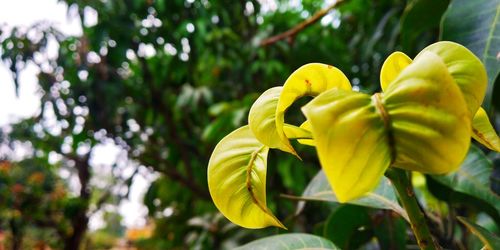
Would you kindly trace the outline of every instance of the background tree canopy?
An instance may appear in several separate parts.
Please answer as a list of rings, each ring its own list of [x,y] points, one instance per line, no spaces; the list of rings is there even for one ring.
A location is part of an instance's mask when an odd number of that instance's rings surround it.
[[[467,1],[385,0],[346,0],[297,33],[277,41],[266,40],[274,35],[284,32],[314,17],[315,13],[331,5],[333,1],[298,1],[120,0],[61,0],[69,6],[69,14],[81,19],[83,34],[70,36],[43,22],[30,27],[9,28],[5,26],[0,30],[1,56],[4,64],[11,70],[17,88],[23,84],[17,77],[29,65],[37,66],[41,109],[35,115],[1,130],[2,144],[12,150],[3,150],[0,172],[0,230],[9,236],[8,245],[17,250],[46,244],[55,249],[109,248],[126,236],[118,214],[106,208],[116,206],[128,196],[134,176],[148,169],[160,175],[150,186],[144,198],[153,232],[145,237],[128,236],[134,240],[131,244],[146,249],[229,249],[255,239],[280,233],[279,229],[249,230],[236,227],[219,214],[208,193],[206,170],[210,154],[218,141],[232,130],[246,123],[249,107],[263,90],[282,84],[296,68],[311,61],[334,65],[346,73],[355,89],[369,93],[379,89],[379,73],[384,59],[393,51],[402,50],[412,57],[425,46],[440,39],[457,41],[468,47],[486,64],[489,76],[488,97],[483,105],[487,107],[492,121],[499,121],[494,110],[499,107],[498,88],[493,86],[500,68],[498,57],[500,25],[495,17],[500,9],[498,0]],[[310,202],[299,205],[286,195],[300,196],[320,168],[313,149],[297,146],[304,161],[282,154],[271,153],[268,171],[268,206],[283,219],[291,232],[305,232],[325,236],[343,248],[353,249],[361,246],[398,249],[414,242],[403,219],[393,212],[357,206]],[[460,238],[454,232],[467,235],[463,226],[451,222],[440,215],[475,215],[479,222],[494,232],[498,232],[500,219],[498,205],[499,181],[498,156],[483,149],[487,156],[477,150],[486,163],[487,174],[484,188],[494,196],[493,200],[466,191],[456,192],[442,179],[427,177],[427,184],[419,192],[423,204],[436,218],[434,228],[442,241],[452,248],[478,246],[478,240],[472,237]],[[114,165],[113,175],[99,182],[99,174],[92,165],[92,153],[100,144],[111,141],[126,152],[126,161],[135,168],[131,173],[124,173],[119,162]],[[88,220],[97,211],[106,211],[106,227],[94,232],[88,232]],[[19,162],[12,157],[19,145],[29,148],[30,154]],[[57,57],[45,56],[51,43],[57,43]],[[97,13],[97,22],[88,25],[89,11]],[[351,231],[340,234],[338,221],[343,222]],[[61,169],[68,171],[74,178],[61,178]],[[466,22],[458,17],[465,12],[471,13]],[[77,183],[77,192],[68,191],[72,182]],[[300,122],[302,116],[286,117]]]

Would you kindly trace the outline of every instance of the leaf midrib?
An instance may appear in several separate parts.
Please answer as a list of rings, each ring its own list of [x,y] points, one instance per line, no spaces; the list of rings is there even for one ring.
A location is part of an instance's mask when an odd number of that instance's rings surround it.
[[[252,153],[246,168],[247,168],[246,185],[246,187],[249,193],[252,200],[260,209],[266,213],[268,213],[268,211],[265,206],[265,204],[261,204],[256,195],[254,191],[251,179],[251,176],[253,171],[254,163],[258,155],[265,147],[266,146],[261,146],[260,148],[253,152]]]

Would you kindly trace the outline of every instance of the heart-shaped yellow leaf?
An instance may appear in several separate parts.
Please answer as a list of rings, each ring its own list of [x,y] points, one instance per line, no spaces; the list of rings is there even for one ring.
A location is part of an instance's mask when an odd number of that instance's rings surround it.
[[[416,56],[415,60],[422,56],[427,52],[432,52],[441,58],[446,66],[447,69],[463,94],[468,107],[470,120],[473,117],[483,101],[487,85],[487,76],[485,68],[479,59],[469,50],[465,47],[457,43],[446,41],[441,41],[433,44],[425,48]]]
[[[334,88],[349,90],[351,89],[349,81],[345,75],[338,69],[329,65],[317,63],[312,63],[302,66],[291,74],[284,84],[283,89],[278,101],[278,105],[276,111],[276,127],[281,143],[286,146],[285,152],[288,152],[298,156],[285,134],[283,128],[285,121],[284,117],[286,111],[293,103],[297,99],[304,96],[315,96],[327,90]]]
[[[384,95],[383,105],[387,111],[391,124],[390,131],[393,142],[395,155],[394,166],[406,169],[435,174],[447,173],[458,168],[465,157],[469,147],[471,132],[471,120],[468,115],[468,109],[462,93],[450,74],[447,67],[439,56],[431,52],[421,53],[408,67],[407,66],[389,86]]]
[[[261,228],[269,226],[274,226],[285,228],[282,223],[278,220],[266,206],[266,182],[267,160],[268,148],[258,141],[250,130],[249,126],[244,126],[229,134],[220,141],[214,150],[211,156],[208,167],[208,184],[210,193],[216,206],[222,214],[232,222],[243,227],[250,228]]]
[[[385,60],[381,69],[380,78],[380,82],[382,90],[385,91],[391,82],[395,80],[402,70],[411,64],[412,60],[404,53],[398,51],[393,53]]]
[[[472,128],[473,132],[472,135],[474,139],[490,149],[495,151],[500,152],[500,139],[497,134],[490,122],[487,114],[484,109],[480,107],[476,113],[473,119],[472,124]]]
[[[391,161],[389,142],[383,120],[377,112],[376,103],[366,94],[336,89],[332,89],[321,94],[306,105],[302,109],[312,127],[313,136],[321,166],[339,201],[344,202],[357,198],[376,187]]]

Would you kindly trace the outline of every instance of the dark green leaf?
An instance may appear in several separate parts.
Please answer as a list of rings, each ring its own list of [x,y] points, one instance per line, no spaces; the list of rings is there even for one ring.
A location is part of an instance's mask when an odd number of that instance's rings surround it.
[[[492,171],[492,162],[476,147],[472,145],[467,156],[467,157],[458,170],[447,175],[436,175],[430,176],[436,181],[458,192],[464,193],[484,201],[493,206],[500,213],[500,197],[490,189],[490,178]]]
[[[484,103],[486,110],[489,110],[489,106],[492,100],[492,92],[495,80],[500,71],[500,60],[499,56],[500,48],[500,0],[453,0],[445,14],[442,21],[441,40],[448,40],[457,42],[465,46],[475,53],[482,61],[485,65],[488,76],[488,88]]]
[[[358,206],[344,205],[333,211],[325,223],[323,236],[333,241],[338,246],[343,249],[356,249],[368,241],[373,237],[373,232],[367,228],[371,225],[371,220],[367,210],[367,208]]]
[[[413,0],[408,3],[401,18],[401,43],[405,52],[411,52],[411,50],[422,33],[439,27],[441,17],[448,7],[449,0]]]
[[[401,217],[397,216],[392,212],[386,211],[375,217],[373,229],[381,249],[406,249],[406,234],[407,228],[406,223]]]

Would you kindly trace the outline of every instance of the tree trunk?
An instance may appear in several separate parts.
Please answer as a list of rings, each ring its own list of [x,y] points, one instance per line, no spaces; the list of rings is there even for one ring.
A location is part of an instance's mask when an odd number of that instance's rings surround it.
[[[84,213],[80,213],[72,219],[72,222],[73,232],[70,236],[65,239],[64,244],[64,250],[77,250],[79,249],[87,229],[88,222],[88,218],[86,215],[86,210],[84,211],[80,211]]]
[[[11,219],[9,222],[11,228],[12,238],[12,250],[21,250],[22,248],[23,232],[21,223],[15,219]]]
[[[90,177],[91,179],[90,167],[88,163],[89,161],[90,153],[85,156],[80,158],[76,157],[72,159],[75,160],[75,166],[78,172],[79,181],[81,185],[80,196],[84,205],[80,207],[80,208],[76,215],[71,219],[71,223],[73,231],[69,236],[65,238],[64,243],[64,250],[76,250],[80,249],[81,244],[86,232],[88,227],[88,223],[89,219],[87,215],[90,199],[91,193],[89,185]]]

